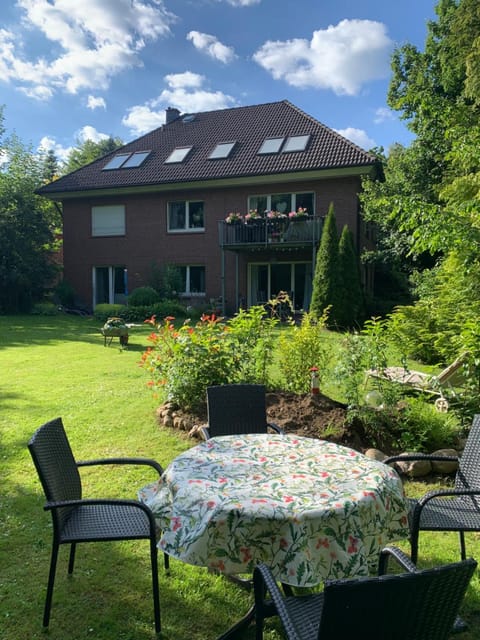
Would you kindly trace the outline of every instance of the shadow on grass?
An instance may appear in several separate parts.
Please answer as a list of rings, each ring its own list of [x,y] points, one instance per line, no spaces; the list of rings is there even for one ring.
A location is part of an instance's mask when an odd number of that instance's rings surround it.
[[[84,317],[65,315],[52,316],[34,316],[30,315],[6,316],[0,316],[0,349],[9,347],[35,345],[45,345],[70,341],[76,342],[81,341],[104,346],[104,339],[100,331],[102,323],[91,317]],[[136,339],[144,343],[152,328],[140,326],[130,330],[128,350],[133,351],[141,351],[145,350],[145,345],[137,343]],[[115,338],[109,348],[120,347],[118,338]]]

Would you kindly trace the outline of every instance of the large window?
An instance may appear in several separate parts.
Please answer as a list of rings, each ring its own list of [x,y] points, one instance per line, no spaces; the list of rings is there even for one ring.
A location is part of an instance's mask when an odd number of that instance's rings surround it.
[[[287,214],[291,211],[296,211],[300,207],[305,208],[310,215],[315,214],[314,205],[314,193],[308,192],[302,193],[290,193],[250,196],[248,200],[248,210],[256,209],[260,214],[266,211],[272,210]]]
[[[91,211],[92,217],[92,236],[120,236],[125,235],[125,205],[109,205],[107,206],[93,206]]]
[[[276,262],[278,263],[250,263],[249,268],[249,304],[253,305],[264,304],[269,300],[277,296],[280,291],[287,291],[295,310],[308,310],[310,303],[312,288],[312,263],[299,262],[289,263]]]
[[[189,265],[187,266],[180,266],[179,269],[182,280],[182,295],[188,296],[195,295],[202,296],[200,295],[205,295],[205,266],[197,266]]]
[[[94,306],[101,303],[118,304],[125,304],[127,299],[127,273],[124,266],[102,266],[93,268],[93,280]]]
[[[204,203],[201,201],[177,201],[168,203],[168,232],[191,231],[204,231]]]

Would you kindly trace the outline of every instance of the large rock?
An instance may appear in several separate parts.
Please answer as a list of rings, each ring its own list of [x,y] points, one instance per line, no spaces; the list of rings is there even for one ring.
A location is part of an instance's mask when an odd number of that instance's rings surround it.
[[[401,473],[408,476],[413,478],[422,477],[429,475],[432,471],[432,463],[427,460],[404,460],[406,461],[397,460],[395,464]],[[400,455],[410,456],[415,454],[411,452],[406,452]]]
[[[432,469],[435,473],[444,474],[451,474],[456,472],[458,468],[458,461],[432,461]],[[432,453],[432,455],[441,456],[458,457],[458,452],[453,449],[441,449]]]
[[[364,455],[369,458],[378,461],[383,462],[387,457],[387,455],[378,449],[372,448],[370,448],[366,450]]]

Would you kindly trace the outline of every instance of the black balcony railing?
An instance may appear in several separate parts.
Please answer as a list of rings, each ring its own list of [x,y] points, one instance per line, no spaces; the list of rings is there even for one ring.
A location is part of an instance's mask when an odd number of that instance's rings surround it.
[[[318,216],[309,216],[305,218],[281,219],[267,219],[261,218],[254,221],[228,223],[224,221],[219,221],[219,244],[225,248],[252,248],[256,247],[276,245],[301,247],[316,244],[320,241],[323,219]]]

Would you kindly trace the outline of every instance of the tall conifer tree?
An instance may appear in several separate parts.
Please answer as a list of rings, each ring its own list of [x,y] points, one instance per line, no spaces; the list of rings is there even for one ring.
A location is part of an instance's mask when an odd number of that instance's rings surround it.
[[[339,244],[339,266],[340,286],[341,294],[339,298],[339,306],[337,310],[337,317],[339,325],[344,328],[352,328],[358,325],[362,320],[364,304],[363,303],[363,293],[360,276],[358,256],[354,246],[353,235],[346,224],[342,231]]]
[[[330,307],[328,320],[327,324],[333,327],[338,325],[336,316],[338,305],[339,287],[340,283],[339,278],[338,235],[333,203],[331,203],[324,224],[320,245],[318,250],[313,283],[312,297],[311,301],[310,310],[314,316],[320,318],[327,307]]]

